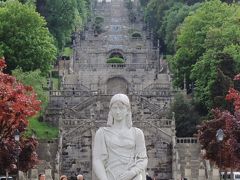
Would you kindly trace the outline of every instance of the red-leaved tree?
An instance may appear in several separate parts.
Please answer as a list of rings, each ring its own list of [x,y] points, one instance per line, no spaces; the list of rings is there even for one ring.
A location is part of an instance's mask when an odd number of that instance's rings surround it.
[[[0,172],[6,171],[10,172],[16,170],[17,166],[19,170],[26,171],[34,166],[38,161],[36,151],[37,141],[33,138],[28,138],[23,136],[23,134],[29,124],[27,118],[32,116],[36,114],[40,109],[40,101],[36,100],[36,95],[31,87],[25,86],[17,81],[14,77],[7,74],[3,73],[3,70],[6,65],[4,59],[0,59]],[[20,133],[20,142],[15,142],[14,135],[17,129]]]
[[[230,168],[233,169],[240,169],[240,92],[233,88],[230,88],[228,93],[226,97],[226,100],[233,103],[234,110],[232,114],[229,110],[212,109],[213,119],[203,122],[198,128],[198,136],[200,144],[202,145],[202,149],[206,150],[205,158],[213,162],[222,169]],[[222,142],[217,142],[216,133],[218,129],[222,129],[224,133],[224,138]],[[240,80],[240,75],[237,75],[233,80]]]

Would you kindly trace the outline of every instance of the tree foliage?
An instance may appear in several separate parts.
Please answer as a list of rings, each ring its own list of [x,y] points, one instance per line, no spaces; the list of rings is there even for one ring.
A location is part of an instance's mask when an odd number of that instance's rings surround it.
[[[37,0],[37,11],[42,15],[43,15],[48,23],[48,28],[55,38],[59,50],[62,50],[66,43],[70,41],[70,37],[72,32],[81,30],[85,24],[89,15],[89,10],[90,2],[87,0]]]
[[[171,39],[176,36],[175,32],[174,32],[191,10],[195,9],[196,6],[191,7],[190,5],[192,5],[198,2],[200,2],[203,0],[167,0],[169,1],[161,0],[140,0],[141,4],[144,8],[145,10],[145,20],[149,26],[152,31],[153,29],[154,40],[157,42],[156,40],[160,40],[160,44],[161,50],[164,53],[172,53],[173,44],[170,44],[175,42],[175,40]],[[167,32],[169,36],[167,38],[166,34]],[[170,50],[168,49],[170,46]],[[165,43],[168,42],[168,44]]]
[[[174,102],[171,107],[171,112],[174,112],[175,114],[176,126],[176,133],[177,137],[192,137],[196,132],[196,125],[199,124],[199,120],[200,116],[196,110],[191,100],[187,99],[187,97],[181,94],[177,94],[175,98]]]
[[[177,51],[171,63],[173,68],[174,80],[175,85],[182,87],[185,76],[188,85],[194,82],[195,86],[195,97],[200,103],[208,109],[210,109],[218,104],[218,96],[222,96],[223,100],[231,82],[228,82],[236,73],[239,67],[239,54],[238,52],[239,48],[240,30],[238,20],[240,17],[240,7],[235,4],[229,5],[218,0],[214,0],[210,1],[207,1],[198,8],[195,13],[187,17],[181,26],[179,35],[177,37]],[[223,90],[217,94],[214,91],[218,83],[223,83],[224,87],[219,90]],[[214,103],[216,99],[217,104]],[[219,81],[220,78],[223,81]]]
[[[0,58],[0,123],[0,171],[12,171],[16,167],[17,159],[19,155],[19,170],[25,171],[34,166],[38,161],[36,151],[35,153],[37,143],[35,139],[21,136],[19,144],[14,140],[14,134],[17,130],[21,133],[25,131],[26,127],[28,126],[28,122],[27,118],[32,116],[36,114],[40,109],[40,101],[36,100],[36,95],[30,86],[25,86],[17,81],[14,77],[9,75],[2,72],[3,68],[6,66],[4,60]]]
[[[0,47],[6,60],[8,70],[12,70],[19,66],[25,71],[29,71],[39,69],[46,74],[51,67],[51,64],[54,62],[55,58],[56,49],[53,43],[53,39],[46,27],[46,22],[38,13],[37,14],[32,6],[24,5],[17,1],[6,1],[0,9]]]
[[[218,167],[225,168],[239,169],[240,167],[240,109],[240,92],[234,89],[235,88],[230,88],[228,93],[225,99],[233,103],[234,108],[233,112],[226,110],[215,109],[211,111],[213,115],[211,119],[202,123],[198,128],[198,137],[203,149],[207,150],[206,151],[205,157],[215,163]],[[222,129],[224,133],[224,138],[222,142],[217,142],[216,133],[218,129]],[[239,80],[239,74],[234,80]]]
[[[182,3],[174,3],[172,7],[170,7],[170,9],[165,11],[162,24],[159,30],[158,31],[159,36],[161,36],[166,46],[166,53],[169,54],[173,54],[175,53],[175,49],[176,39],[179,29],[179,27],[186,17],[193,11],[197,8],[198,8],[199,4],[196,4],[192,6],[189,6]]]
[[[16,77],[16,79],[25,85],[33,87],[34,91],[36,92],[37,96],[38,99],[41,100],[41,111],[44,111],[48,103],[48,94],[45,90],[44,92],[43,86],[46,86],[47,84],[47,79],[46,77],[41,75],[41,71],[39,70],[31,71],[27,72],[23,72],[22,69],[18,68],[13,71],[12,70],[12,75]]]

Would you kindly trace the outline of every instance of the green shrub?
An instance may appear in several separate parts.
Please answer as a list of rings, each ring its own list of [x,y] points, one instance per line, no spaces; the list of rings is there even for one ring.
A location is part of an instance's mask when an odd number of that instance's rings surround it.
[[[123,59],[119,57],[111,57],[113,58],[109,58],[107,61],[107,63],[124,63],[124,59]]]
[[[104,18],[99,16],[96,16],[95,19],[95,24],[100,24],[104,22]]]
[[[68,56],[68,57],[72,56],[73,50],[69,47],[65,47],[63,51],[62,56]]]
[[[133,32],[131,35],[132,38],[142,38],[142,37],[141,33],[137,32]]]
[[[105,18],[99,16],[95,17],[95,18],[93,26],[94,32],[96,35],[102,33],[103,32],[102,25],[103,21],[104,23],[104,19]]]
[[[54,70],[50,73],[52,73],[52,78],[59,78],[59,74],[57,70]]]
[[[134,28],[128,30],[129,35],[133,34],[134,32],[138,32],[138,30]]]

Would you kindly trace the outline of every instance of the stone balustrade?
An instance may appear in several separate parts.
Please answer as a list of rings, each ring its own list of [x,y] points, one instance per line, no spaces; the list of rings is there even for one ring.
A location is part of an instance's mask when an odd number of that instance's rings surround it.
[[[154,83],[152,84],[151,84],[145,88],[144,89],[144,90],[153,89],[170,89],[171,87],[171,83]]]
[[[92,91],[76,90],[51,90],[50,92],[49,90],[50,96],[51,97],[62,97],[60,96],[65,97],[72,96],[79,97],[83,96],[87,97],[95,95],[99,94],[98,93],[97,91]]]
[[[157,122],[154,121],[156,120],[154,119],[149,119],[148,118],[149,122],[155,122],[155,123],[154,124],[159,127],[162,128],[170,128],[172,125],[172,120],[170,119],[161,119]]]
[[[78,68],[83,71],[83,70],[87,71],[91,70],[94,71],[92,70],[111,69],[122,69],[127,71],[135,69],[135,70],[138,69],[142,69],[147,70],[155,68],[153,64],[139,64],[135,63],[131,64],[121,64],[115,63],[99,64],[88,64],[78,63]]]
[[[72,87],[71,90],[53,90],[49,91],[50,98],[51,97],[69,97],[73,96],[78,97],[83,97],[83,96],[87,97],[97,95],[113,95],[111,94],[107,94],[107,93],[103,91],[89,90],[77,90],[73,89],[73,87],[77,87],[77,84],[69,84],[68,88],[69,87]],[[156,90],[152,89],[154,90],[135,91],[131,92],[132,95],[141,96],[149,96],[154,97],[152,96],[163,97],[168,97],[168,98],[172,95],[172,91],[168,90]],[[165,100],[167,99],[162,99]]]
[[[177,138],[177,143],[180,144],[184,143],[193,144],[197,144],[198,142],[197,138],[191,137],[188,137],[184,138]]]
[[[81,84],[64,84],[66,83],[62,84],[62,88],[65,89],[77,90],[88,91],[91,89]]]

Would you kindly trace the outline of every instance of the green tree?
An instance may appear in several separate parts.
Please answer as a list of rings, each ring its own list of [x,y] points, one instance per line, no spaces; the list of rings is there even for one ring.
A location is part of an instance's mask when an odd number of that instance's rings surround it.
[[[168,47],[166,47],[166,36],[165,38],[166,23],[170,26],[166,27],[171,31],[166,31],[168,33],[173,33],[173,35],[170,35],[171,38],[177,36],[174,32],[179,24],[182,23],[183,19],[187,16],[191,8],[195,9],[196,7],[197,6],[191,7],[186,6],[188,5],[192,5],[203,0],[171,0],[165,1],[167,0],[141,0],[141,5],[144,6],[145,12],[145,20],[150,27],[153,31],[154,39],[154,43],[158,42],[155,40],[160,40],[160,45],[161,49],[165,54],[165,50],[169,52]],[[172,39],[168,39],[170,37],[167,37],[167,40],[171,41],[167,41],[173,43]],[[171,48],[172,48],[172,45],[168,44]],[[170,50],[171,53],[173,51],[171,50]],[[173,15],[175,14],[176,16]]]
[[[47,84],[47,80],[46,77],[42,76],[40,70],[31,71],[27,72],[23,72],[22,69],[21,69],[18,68],[13,71],[12,72],[13,76],[15,76],[17,80],[26,85],[33,87],[33,88],[36,93],[39,100],[41,100],[41,111],[43,112],[45,109],[48,103],[48,96],[47,92],[43,90],[43,85]]]
[[[171,63],[173,69],[175,85],[182,87],[184,76],[189,84],[193,81],[195,84],[195,95],[198,101],[203,104],[206,108],[210,109],[214,106],[215,96],[216,95],[220,95],[224,97],[228,88],[231,84],[231,80],[227,83],[228,79],[233,77],[236,72],[239,68],[239,53],[237,53],[240,47],[238,41],[240,34],[238,19],[240,18],[240,6],[235,4],[229,5],[218,0],[213,0],[211,1],[207,1],[198,8],[195,13],[187,17],[181,26],[179,35],[177,37],[177,51]],[[221,90],[223,92],[214,93],[218,81],[219,84],[219,77],[225,85]],[[228,71],[225,67],[229,67]]]
[[[8,66],[8,70],[14,70],[17,66],[21,67],[24,71],[28,71],[32,70],[39,69],[45,74],[47,73],[55,59],[56,49],[53,43],[53,39],[46,27],[46,21],[36,13],[34,9],[28,5],[24,5],[17,1],[7,1],[4,6],[0,7],[0,47],[2,47],[4,57],[5,57]]]
[[[199,122],[200,116],[195,108],[195,107],[192,101],[185,96],[181,94],[176,94],[174,102],[171,107],[171,112],[174,112],[175,114],[176,126],[176,133],[177,137],[189,137],[193,136],[194,133],[196,133],[196,126]],[[189,128],[184,128],[187,127]]]
[[[189,6],[182,3],[174,3],[174,4],[170,9],[166,11],[164,16],[163,19],[162,25],[159,30],[158,32],[161,37],[163,37],[164,42],[166,46],[166,53],[170,54],[174,54],[175,52],[176,37],[179,30],[179,28],[178,28],[184,20],[189,14],[191,12],[195,10],[199,5],[200,4],[196,4],[192,6]]]
[[[204,158],[208,159],[221,168],[226,171],[227,168],[231,169],[238,169],[240,166],[240,152],[239,154],[240,148],[239,144],[240,142],[240,123],[239,125],[240,118],[239,114],[240,106],[240,100],[239,91],[233,88],[230,88],[226,96],[226,100],[231,103],[233,108],[230,111],[217,108],[212,110],[212,114],[210,118],[202,123],[198,128],[198,138],[202,148],[206,151]],[[217,142],[216,133],[220,128],[224,134],[223,139],[221,143]],[[234,77],[234,80],[239,81],[240,79],[240,74]]]
[[[169,9],[172,5],[173,4],[173,0],[166,1],[164,0],[150,0],[147,5],[145,9],[145,20],[148,22],[151,27],[155,32],[156,33],[161,26],[165,11]]]
[[[89,10],[90,2],[87,0],[76,0],[77,4],[77,8],[79,16],[81,19],[81,23],[79,28],[81,29],[87,22],[88,18],[90,15],[90,10],[89,12],[90,8]]]
[[[37,11],[42,15],[43,15],[48,23],[48,28],[55,38],[58,49],[61,51],[68,41],[69,43],[72,32],[80,30],[86,22],[89,15],[89,1],[85,0],[37,0]]]
[[[75,9],[76,5],[76,1],[74,0],[46,0],[45,10],[45,14],[43,14],[47,21],[50,32],[53,34],[57,41],[58,48],[61,50],[65,45],[67,40],[70,39],[74,23],[76,13]]]
[[[42,118],[42,116],[45,110],[48,103],[48,92],[43,90],[43,85],[47,85],[47,80],[45,76],[42,76],[40,70],[37,70],[28,72],[24,72],[20,69],[19,68],[12,71],[12,73],[16,78],[17,80],[25,85],[30,86],[33,88],[37,95],[37,99],[41,101],[41,112],[37,114],[38,115],[28,119],[29,125],[26,130],[24,134],[30,137],[33,133],[39,138],[37,139],[47,139],[56,138],[58,134],[58,129],[55,127],[53,127],[46,123],[42,122],[41,122],[40,118]]]
[[[30,169],[37,164],[38,160],[36,152],[37,141],[32,138],[27,138],[23,136],[23,134],[28,126],[28,122],[27,118],[34,116],[40,109],[40,104],[41,102],[37,100],[36,95],[32,88],[30,86],[26,86],[16,81],[16,78],[2,72],[6,66],[4,60],[0,58],[0,145],[0,172],[2,175],[3,171],[9,172],[13,171],[17,164],[18,169],[25,172]],[[22,133],[18,143],[14,140],[14,136],[15,132]],[[18,150],[18,154],[16,157],[16,150]],[[19,157],[19,161],[17,161],[17,157]]]

